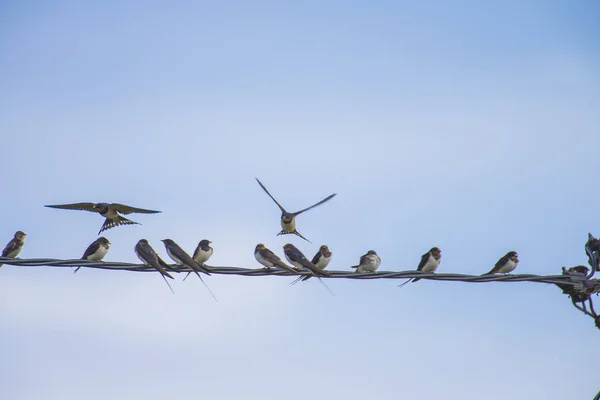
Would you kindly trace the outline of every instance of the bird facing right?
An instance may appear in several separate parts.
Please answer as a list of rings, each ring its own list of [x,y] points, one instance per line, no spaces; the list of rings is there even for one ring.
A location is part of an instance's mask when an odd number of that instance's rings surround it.
[[[106,255],[110,247],[110,243],[106,237],[100,237],[90,244],[86,250],[81,258],[82,260],[97,261],[101,261]],[[73,273],[75,273],[82,267],[80,266],[75,269]]]
[[[356,272],[360,273],[371,272],[376,272],[381,262],[380,258],[374,250],[370,250],[360,258],[359,264],[351,267],[352,268],[357,268]]]
[[[502,273],[507,274],[515,270],[519,262],[518,255],[516,251],[509,251],[507,254],[500,258],[493,268],[489,272],[483,275],[489,275],[498,273]]]
[[[22,249],[26,235],[23,231],[17,231],[14,236],[4,248],[2,253],[2,257],[9,258],[16,258]],[[1,266],[4,264],[0,264],[0,268]]]

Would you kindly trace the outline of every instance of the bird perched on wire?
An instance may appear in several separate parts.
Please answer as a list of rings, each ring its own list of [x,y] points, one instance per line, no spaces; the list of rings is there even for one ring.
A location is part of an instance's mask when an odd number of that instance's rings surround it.
[[[417,271],[427,272],[428,273],[436,271],[440,263],[441,257],[441,250],[437,247],[432,247],[428,252],[422,255],[421,260],[417,268]],[[398,286],[400,287],[404,286],[407,282],[416,282],[422,278],[407,279],[409,280]]]
[[[328,201],[336,195],[336,192],[330,195],[324,199],[313,205],[309,207],[299,211],[291,213],[286,211],[269,192],[266,188],[260,181],[258,178],[255,178],[261,187],[276,204],[280,209],[282,214],[281,215],[280,221],[282,229],[277,235],[294,234],[307,241],[310,242],[310,241],[300,234],[296,229],[296,225],[295,218],[302,213],[311,209]]]
[[[209,271],[193,259],[176,243],[170,239],[163,239],[162,242],[164,243],[167,253],[172,260],[178,264],[187,266],[198,276],[212,296],[216,302],[216,298],[208,286],[204,281],[200,275],[200,271],[210,276],[211,275]]]
[[[204,263],[211,257],[213,253],[213,249],[210,245],[212,242],[206,239],[202,239],[199,243],[194,252],[192,257],[194,261],[200,265],[209,272],[208,268],[204,267]],[[189,272],[183,280],[185,281],[191,272]]]
[[[26,238],[27,234],[21,231],[17,231],[14,236],[5,247],[2,252],[2,257],[9,258],[16,258],[21,251],[24,244],[25,236]],[[1,266],[4,264],[0,264],[0,268]]]
[[[360,273],[371,272],[376,272],[381,262],[380,258],[374,250],[369,250],[367,253],[360,257],[359,264],[351,267],[352,268],[357,268],[356,272]]]
[[[517,266],[519,261],[517,251],[509,251],[507,254],[500,258],[493,268],[487,273],[482,275],[489,275],[498,273],[502,273],[507,274],[513,271]]]
[[[305,257],[303,253],[292,244],[288,243],[283,246],[284,252],[286,258],[292,265],[298,269],[302,269],[305,268],[309,270],[316,276],[330,276],[331,274],[317,267],[310,261]]]
[[[99,234],[105,230],[122,225],[128,225],[139,224],[139,223],[128,219],[120,215],[121,214],[141,213],[150,214],[160,213],[160,211],[151,210],[133,207],[117,203],[98,203],[85,202],[79,203],[57,205],[45,205],[45,207],[61,209],[76,210],[80,210],[99,213],[101,216],[105,217],[105,221],[98,233]]]
[[[150,245],[146,239],[139,240],[134,249],[136,254],[141,261],[145,264],[153,267],[162,274],[161,275],[170,289],[172,293],[174,293],[173,289],[166,279],[167,276],[171,279],[175,279],[166,271],[171,267],[163,260],[162,260]]]
[[[332,256],[332,253],[329,249],[327,245],[322,245],[311,261],[315,266],[321,270],[325,269],[331,260]],[[293,281],[292,284],[299,282],[300,280],[305,281],[310,280],[310,275],[306,276],[302,276]]]
[[[100,237],[90,244],[86,250],[81,258],[82,260],[97,261],[101,261],[106,255],[110,247],[110,243],[108,239],[104,237]],[[75,273],[82,267],[80,266],[75,269],[73,273]]]
[[[259,243],[255,248],[254,255],[257,261],[265,267],[270,268],[277,267],[292,273],[297,273],[297,271],[293,268],[284,263],[279,257],[261,243]]]

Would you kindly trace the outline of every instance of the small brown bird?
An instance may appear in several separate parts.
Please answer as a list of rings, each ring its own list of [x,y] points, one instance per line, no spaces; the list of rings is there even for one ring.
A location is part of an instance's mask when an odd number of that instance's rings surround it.
[[[26,235],[23,231],[17,231],[14,236],[5,247],[2,252],[2,257],[9,258],[16,258],[21,251],[23,246]],[[1,266],[4,264],[0,264],[0,268]]]
[[[432,247],[427,253],[423,254],[420,262],[418,266],[417,271],[430,272],[435,272],[440,264],[441,256],[441,250],[437,247]],[[404,286],[407,282],[416,282],[422,278],[414,278],[413,280],[409,279],[405,282],[398,287]]]
[[[509,251],[507,254],[500,258],[493,268],[489,272],[483,275],[489,275],[498,273],[502,273],[507,274],[513,271],[517,266],[519,261],[517,251]]]
[[[278,267],[292,273],[297,273],[297,271],[293,268],[284,263],[283,261],[263,244],[259,243],[255,248],[254,254],[257,261],[261,264],[267,268]]]
[[[322,270],[325,269],[331,260],[332,256],[332,252],[329,249],[327,245],[322,245],[311,261],[316,267]],[[312,276],[308,276],[300,277],[293,281],[292,284],[299,282],[300,280],[307,281]]]
[[[84,202],[82,203],[78,203],[58,205],[45,205],[45,207],[61,209],[76,210],[80,210],[92,212],[96,212],[106,218],[104,223],[98,233],[99,234],[105,230],[122,225],[126,225],[139,224],[139,223],[128,219],[118,214],[144,213],[149,214],[161,213],[161,211],[150,210],[133,207],[117,203],[98,203]]]
[[[110,247],[110,243],[106,237],[100,237],[91,244],[88,247],[81,258],[83,260],[95,261],[99,261],[103,259],[107,253]],[[75,269],[73,273],[75,273],[81,268],[80,266]]]
[[[369,250],[367,253],[360,257],[359,264],[351,267],[352,268],[357,268],[356,272],[360,273],[369,272],[376,272],[381,263],[381,259],[374,250]]]
[[[170,279],[174,279],[166,270],[171,268],[165,261],[160,258],[153,248],[149,245],[148,240],[144,239],[139,240],[134,249],[136,254],[141,261],[145,264],[153,267],[162,274],[161,275],[172,292],[174,292],[171,286],[168,282],[165,277],[169,277]]]

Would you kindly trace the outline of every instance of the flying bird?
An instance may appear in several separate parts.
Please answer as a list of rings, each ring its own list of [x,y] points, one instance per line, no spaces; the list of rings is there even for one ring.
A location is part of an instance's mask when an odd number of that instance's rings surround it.
[[[110,247],[110,243],[108,239],[104,237],[100,237],[90,244],[86,250],[81,258],[82,260],[97,261],[101,261],[106,255]],[[75,269],[73,273],[75,273],[82,267],[80,266]]]
[[[257,261],[265,267],[267,268],[278,267],[289,272],[297,273],[297,271],[283,262],[279,257],[261,243],[259,243],[255,249],[254,255]]]
[[[16,258],[22,249],[26,235],[23,231],[17,231],[14,236],[5,247],[2,252],[2,257],[9,258]],[[0,264],[0,268],[1,266],[4,264]]]
[[[369,272],[376,272],[381,262],[380,258],[374,250],[369,250],[367,253],[360,257],[359,265],[351,266],[351,268],[357,268],[356,272],[360,273]]]
[[[166,279],[167,276],[171,279],[175,279],[165,270],[171,267],[163,260],[162,260],[150,245],[146,239],[139,240],[134,249],[136,254],[141,261],[145,264],[153,267],[162,274],[161,275],[173,293],[174,292],[171,286]]]
[[[208,286],[201,277],[200,272],[202,272],[210,276],[210,272],[205,268],[193,259],[176,243],[170,239],[163,239],[162,241],[169,256],[175,263],[187,266],[193,271],[194,271],[206,287],[215,300],[217,300],[213,293]]]
[[[150,210],[133,207],[117,203],[97,203],[86,202],[80,203],[58,205],[45,205],[45,207],[61,209],[76,210],[81,210],[85,211],[96,212],[105,217],[105,221],[98,233],[99,234],[105,230],[122,225],[128,225],[139,224],[139,223],[128,219],[120,215],[121,214],[141,213],[150,214],[160,213],[161,211]]]
[[[507,274],[511,272],[516,268],[519,261],[518,259],[518,255],[516,251],[509,251],[507,254],[500,258],[493,268],[487,273],[482,275],[489,275],[498,273],[502,273]]]
[[[311,261],[315,266],[321,270],[325,269],[331,260],[332,256],[332,252],[329,249],[327,245],[322,245]],[[297,278],[292,284],[299,282],[300,280],[305,281],[310,279],[310,275],[306,276],[302,276]]]
[[[423,254],[420,262],[417,268],[417,271],[428,272],[435,272],[440,264],[441,254],[441,250],[437,247],[432,247],[427,253]],[[413,280],[409,279],[405,282],[398,287],[404,286],[407,282],[416,282],[422,278],[414,278]]]
[[[281,212],[281,217],[280,221],[282,229],[277,235],[294,234],[307,241],[310,243],[310,241],[301,235],[296,229],[296,225],[295,218],[302,213],[311,209],[326,202],[335,196],[336,196],[336,192],[330,195],[324,199],[313,205],[309,207],[299,211],[291,213],[286,211],[269,192],[266,188],[260,181],[258,178],[255,178],[261,187],[276,204],[280,208]]]

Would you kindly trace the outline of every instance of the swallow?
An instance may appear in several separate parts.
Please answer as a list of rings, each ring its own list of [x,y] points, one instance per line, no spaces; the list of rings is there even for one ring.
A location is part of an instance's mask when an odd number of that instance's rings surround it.
[[[194,271],[206,287],[216,301],[216,298],[208,286],[204,281],[200,275],[200,271],[210,276],[211,275],[209,271],[193,259],[176,243],[170,239],[163,239],[162,241],[169,256],[175,263],[187,266],[193,271]]]
[[[303,253],[292,244],[289,243],[284,245],[284,253],[287,260],[295,267],[300,270],[304,268],[309,270],[316,276],[330,276],[331,274],[318,268],[302,254]]]
[[[211,257],[213,253],[213,249],[210,245],[211,241],[204,239],[200,241],[193,254],[193,258],[195,262],[202,266],[208,271],[210,271],[205,267],[204,267],[204,263]],[[183,280],[185,281],[191,272],[189,272]]]
[[[165,277],[169,277],[171,279],[175,279],[165,270],[171,267],[163,260],[158,255],[150,245],[146,239],[139,240],[134,249],[136,254],[141,261],[145,264],[153,267],[158,270],[165,281],[173,293],[174,293],[173,289],[168,282]]]
[[[61,209],[76,210],[81,210],[85,211],[96,212],[105,217],[105,221],[98,233],[99,234],[105,230],[113,228],[122,225],[127,225],[140,224],[140,223],[130,220],[118,214],[144,213],[149,214],[161,213],[159,211],[137,208],[117,203],[97,203],[85,202],[83,203],[79,203],[59,205],[45,205],[45,207]]]
[[[16,258],[21,251],[23,246],[26,235],[23,231],[17,231],[14,236],[5,247],[2,252],[2,257],[9,258]],[[0,264],[0,268],[1,266],[4,264]]]
[[[309,207],[299,211],[291,213],[287,212],[268,191],[258,178],[255,178],[261,187],[276,204],[282,212],[281,216],[280,221],[282,229],[277,235],[294,234],[307,241],[311,244],[311,242],[300,234],[296,229],[296,225],[295,218],[302,213],[311,209],[328,201],[336,195],[336,192],[330,195],[324,199],[313,205]]]
[[[422,255],[421,260],[417,268],[417,271],[428,272],[435,272],[440,264],[441,254],[441,250],[437,247],[433,247],[426,253]],[[422,278],[407,279],[409,280],[398,286],[400,287],[404,286],[407,282],[416,282]]]
[[[193,254],[193,258],[198,264],[203,265],[211,257],[213,253],[213,249],[210,245],[211,241],[205,239],[200,241]]]
[[[381,262],[380,258],[374,250],[369,250],[367,253],[360,257],[359,265],[351,266],[351,268],[357,268],[356,272],[360,273],[369,272],[376,272]]]
[[[278,267],[289,272],[297,273],[297,271],[283,262],[279,257],[261,243],[259,243],[255,248],[254,256],[258,262],[267,268]]]
[[[97,261],[101,261],[106,255],[109,249],[110,245],[109,240],[104,237],[100,237],[90,244],[86,250],[81,258],[82,260]],[[73,273],[75,273],[82,267],[80,266],[75,269]]]
[[[311,261],[315,266],[321,270],[325,269],[331,260],[332,257],[332,253],[329,249],[327,245],[322,245]],[[301,276],[291,283],[294,284],[301,280],[304,281],[310,279],[310,276]]]
[[[483,275],[489,275],[498,273],[502,273],[507,274],[513,271],[516,267],[519,261],[517,252],[513,251],[509,251],[507,254],[500,258],[493,268],[489,272]]]

